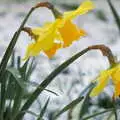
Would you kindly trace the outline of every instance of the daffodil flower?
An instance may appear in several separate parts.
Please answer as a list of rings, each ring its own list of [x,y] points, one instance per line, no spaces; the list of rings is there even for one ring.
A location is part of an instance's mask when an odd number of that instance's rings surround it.
[[[51,54],[53,54],[56,50],[55,51],[56,47],[58,50],[58,47],[55,46],[59,46],[59,49],[60,48],[62,44],[62,40],[60,35],[56,30],[56,24],[49,24],[51,25],[47,25],[42,28],[38,28],[32,29],[32,33],[34,34],[35,42],[32,43],[28,45],[27,51],[25,55],[24,60],[28,59],[30,56],[35,56],[40,55],[38,54],[42,51],[46,51],[45,52],[50,58]],[[59,43],[55,42],[55,39],[58,39],[58,37],[60,41]],[[51,48],[52,48],[54,47],[54,50],[51,50]],[[50,49],[51,51],[51,52],[49,51]]]
[[[90,95],[91,96],[95,96],[101,93],[105,87],[108,83],[110,78],[111,78],[112,81],[114,86],[114,97],[118,97],[120,94],[120,64],[118,64],[113,67],[107,70],[102,71],[97,79],[98,83],[97,85],[92,91]]]
[[[29,58],[31,56],[35,56],[39,54],[42,50],[48,57],[52,57],[59,48],[71,46],[72,42],[77,40],[81,37],[86,35],[86,32],[82,29],[78,28],[71,20],[77,16],[80,15],[87,13],[88,11],[93,9],[94,7],[93,3],[89,0],[88,0],[84,2],[76,9],[76,10],[68,12],[66,12],[59,18],[58,18],[53,22],[45,24],[43,27],[40,27],[32,29],[32,33],[34,34],[35,41],[28,46],[27,51],[25,57],[25,59]],[[58,42],[57,43],[54,41],[58,40]]]

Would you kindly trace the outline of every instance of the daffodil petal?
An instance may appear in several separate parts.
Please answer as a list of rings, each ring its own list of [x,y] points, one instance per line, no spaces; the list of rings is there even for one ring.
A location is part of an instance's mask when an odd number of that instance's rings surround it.
[[[120,96],[120,83],[119,81],[116,85],[115,83],[115,89],[114,96],[116,97]]]
[[[108,80],[109,76],[107,72],[108,71],[103,71],[99,77],[98,79],[97,77],[98,82],[97,86],[93,89],[90,95],[91,97],[96,96],[101,93],[107,84],[109,80],[109,78]]]
[[[90,10],[94,9],[95,7],[92,1],[88,0],[84,2],[77,8],[78,9],[73,11],[67,12],[64,13],[64,18],[67,19],[71,19],[79,15],[85,14],[86,13]]]
[[[31,51],[34,49],[35,45],[36,44],[32,43],[28,45],[25,56],[23,59],[23,60],[27,60],[30,56],[34,56],[33,55],[34,51]],[[34,54],[35,56],[36,54],[37,53]]]

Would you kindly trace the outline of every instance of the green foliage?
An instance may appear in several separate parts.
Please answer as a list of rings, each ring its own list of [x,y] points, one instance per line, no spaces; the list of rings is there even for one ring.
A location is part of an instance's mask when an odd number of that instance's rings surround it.
[[[41,110],[39,117],[38,116],[37,120],[43,120],[43,117],[45,113],[50,99],[48,97],[48,99],[45,104]]]
[[[120,32],[120,20],[119,16],[112,3],[111,0],[107,0],[110,7],[112,13],[114,17],[116,23],[119,30]]]

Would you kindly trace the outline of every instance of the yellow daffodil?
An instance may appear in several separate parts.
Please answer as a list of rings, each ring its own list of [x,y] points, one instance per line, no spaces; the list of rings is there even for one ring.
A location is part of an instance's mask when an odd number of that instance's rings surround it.
[[[97,79],[98,83],[97,85],[92,91],[90,95],[91,96],[95,96],[101,93],[105,87],[108,83],[110,78],[111,78],[114,86],[114,92],[115,90],[114,95],[114,97],[118,97],[120,94],[120,64],[117,64],[117,65],[107,70],[102,71]]]
[[[61,47],[62,43],[62,41],[60,35],[56,30],[56,24],[52,24],[50,25],[47,26],[47,25],[43,28],[38,28],[32,29],[32,31],[34,35],[35,39],[36,37],[35,42],[32,43],[28,45],[27,51],[25,55],[24,60],[28,59],[30,56],[37,56],[41,51],[45,51],[47,54],[50,49],[51,51],[52,46],[55,50],[56,49],[55,45],[56,47],[57,45],[57,50],[59,45],[59,49]],[[57,43],[56,44],[55,39],[58,39],[59,37],[59,42]],[[48,57],[49,56],[51,56],[49,51]],[[53,53],[52,51],[51,54]]]
[[[77,40],[81,37],[86,35],[86,32],[83,30],[78,28],[71,20],[77,16],[80,15],[87,13],[88,11],[93,9],[94,7],[93,3],[89,0],[83,2],[78,9],[74,10],[75,11],[66,12],[59,18],[58,18],[53,22],[45,24],[44,26],[40,28],[36,28],[32,29],[32,32],[34,35],[35,42],[30,44],[27,49],[27,50],[26,54],[25,59],[29,58],[30,56],[34,56],[38,55],[41,51],[44,51],[48,57],[52,57],[58,49],[62,47],[66,47],[72,44],[73,41]],[[60,42],[55,42],[57,40]]]

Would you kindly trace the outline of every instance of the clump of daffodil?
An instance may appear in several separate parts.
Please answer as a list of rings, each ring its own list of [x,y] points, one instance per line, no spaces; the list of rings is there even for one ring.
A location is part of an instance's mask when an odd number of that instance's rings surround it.
[[[39,54],[42,50],[48,57],[52,57],[59,48],[62,48],[70,46],[72,43],[72,42],[77,40],[81,37],[86,35],[86,32],[82,29],[78,28],[71,20],[77,16],[80,15],[87,13],[88,11],[93,9],[94,7],[93,3],[89,0],[88,0],[86,1],[85,1],[75,10],[69,12],[65,12],[61,15],[58,17],[57,17],[55,21],[50,23],[47,23],[42,27],[35,28],[31,29],[32,33],[33,35],[34,33],[34,39],[35,41],[29,45],[28,46],[27,51],[25,57],[25,59],[27,59],[31,56],[35,56]]]
[[[110,79],[111,79],[114,86],[114,97],[116,97],[120,96],[120,64],[115,64],[117,65],[113,65],[115,66],[110,68],[110,69],[102,71],[97,79],[96,79],[98,82],[97,86],[93,89],[90,95],[91,96],[95,96],[101,93],[105,87],[108,83]]]

